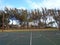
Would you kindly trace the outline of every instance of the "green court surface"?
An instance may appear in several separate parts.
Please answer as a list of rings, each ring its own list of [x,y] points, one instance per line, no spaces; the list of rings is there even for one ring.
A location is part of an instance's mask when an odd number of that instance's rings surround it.
[[[60,31],[39,31],[41,32],[35,31],[37,32],[0,32],[0,45],[60,45]]]

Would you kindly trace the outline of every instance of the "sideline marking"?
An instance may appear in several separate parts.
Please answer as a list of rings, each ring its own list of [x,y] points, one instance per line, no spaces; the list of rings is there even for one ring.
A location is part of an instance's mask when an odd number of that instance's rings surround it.
[[[30,45],[32,45],[32,33],[31,31],[30,38]]]

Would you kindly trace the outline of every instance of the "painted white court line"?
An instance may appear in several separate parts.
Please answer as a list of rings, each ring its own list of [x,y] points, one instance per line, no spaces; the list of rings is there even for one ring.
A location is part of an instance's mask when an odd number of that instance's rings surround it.
[[[30,45],[32,45],[32,33],[31,31],[30,38]]]

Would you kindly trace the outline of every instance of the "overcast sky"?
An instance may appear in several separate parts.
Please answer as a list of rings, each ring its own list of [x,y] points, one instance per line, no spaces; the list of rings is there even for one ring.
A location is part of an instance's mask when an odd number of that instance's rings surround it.
[[[44,9],[44,7],[49,8],[57,8],[58,9],[59,8],[60,10],[60,0],[0,0],[0,9],[3,9],[5,6],[11,8],[18,8],[29,9],[33,9],[40,8],[40,10],[43,6]]]

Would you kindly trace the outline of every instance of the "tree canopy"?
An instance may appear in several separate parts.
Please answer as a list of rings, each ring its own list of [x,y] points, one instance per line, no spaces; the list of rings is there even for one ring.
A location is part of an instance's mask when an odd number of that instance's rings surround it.
[[[4,26],[7,26],[8,28],[9,22],[11,21],[9,19],[11,19],[13,21],[11,18],[15,17],[18,20],[20,21],[20,24],[21,26],[24,25],[24,26],[27,25],[27,28],[29,25],[28,26],[29,22],[34,22],[35,21],[37,22],[38,21],[38,27],[46,27],[48,25],[47,22],[46,22],[47,20],[50,21],[50,20],[47,19],[48,16],[52,16],[56,23],[57,23],[58,28],[60,28],[60,10],[57,10],[57,9],[46,9],[46,8],[42,8],[42,11],[40,11],[39,9],[30,10],[30,11],[26,9],[26,10],[23,10],[23,9],[11,8],[9,9],[6,6],[4,10],[0,10],[0,27],[2,27],[3,23],[4,23]],[[51,21],[49,24],[55,23]],[[41,20],[43,20],[42,22]],[[3,16],[5,16],[3,17]],[[3,18],[5,18],[3,19]],[[28,23],[26,24],[26,23]],[[42,26],[43,25],[43,26]]]

